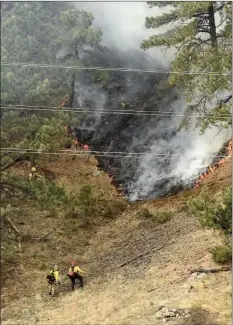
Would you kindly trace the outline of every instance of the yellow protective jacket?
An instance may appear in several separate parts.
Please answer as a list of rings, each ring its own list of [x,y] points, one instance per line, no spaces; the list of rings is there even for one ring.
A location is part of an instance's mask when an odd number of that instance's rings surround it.
[[[82,270],[82,269],[77,266],[72,267],[74,268],[70,267],[69,272],[69,273],[72,272],[79,273],[79,272],[83,273],[87,273],[86,272]]]
[[[56,271],[52,270],[51,269],[50,274],[53,274],[55,278],[56,282],[60,281],[59,280],[59,271],[55,270]]]
[[[37,179],[35,178],[42,178],[44,177],[38,174],[39,173],[34,173],[30,172],[28,178],[30,182],[33,178]]]

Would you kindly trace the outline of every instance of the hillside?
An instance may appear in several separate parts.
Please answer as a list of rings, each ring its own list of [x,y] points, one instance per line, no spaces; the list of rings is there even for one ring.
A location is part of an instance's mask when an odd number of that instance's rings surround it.
[[[231,272],[221,272],[214,274],[190,274],[190,270],[200,267],[207,268],[216,266],[212,260],[209,249],[224,240],[216,231],[200,228],[195,219],[187,215],[185,203],[193,195],[197,195],[200,189],[182,192],[172,197],[129,203],[122,197],[110,183],[108,175],[96,169],[97,161],[92,157],[88,160],[75,157],[61,157],[52,161],[46,158],[39,160],[37,165],[42,169],[52,172],[59,183],[65,184],[66,188],[72,190],[86,184],[92,184],[96,195],[115,203],[117,217],[107,218],[100,217],[92,220],[90,225],[78,225],[76,220],[66,219],[61,215],[41,217],[35,212],[27,220],[20,214],[13,220],[21,232],[32,233],[37,238],[51,230],[47,241],[31,241],[22,245],[22,255],[18,257],[17,271],[11,276],[6,276],[2,296],[2,324],[13,324],[17,323],[30,324],[98,324],[143,324],[159,324],[166,321],[157,319],[156,314],[160,305],[173,308],[191,308],[194,304],[199,305],[213,316],[219,324],[228,325],[230,321],[231,289]],[[85,278],[86,286],[83,291],[70,292],[69,282],[65,275],[71,258],[76,258],[82,268],[89,272]],[[213,196],[219,188],[231,184],[231,160],[223,165],[202,182],[207,185]],[[45,277],[53,261],[58,261],[63,277],[58,297],[51,298],[48,294],[48,287]],[[139,217],[139,212],[143,207],[153,212],[166,211],[171,213],[171,220],[163,224],[157,224],[151,220]],[[24,162],[13,167],[11,171],[27,176],[29,168]],[[168,324],[177,324],[184,319],[178,317],[176,321],[168,320]],[[14,269],[12,265],[8,265],[8,271]]]
[[[1,319],[3,325],[29,324],[47,325],[78,324],[94,325],[98,324],[199,325],[230,325],[231,320],[232,202],[232,5],[231,1],[151,2],[99,2],[39,1],[13,2],[5,1],[1,9],[1,178],[0,182],[1,204],[1,272],[2,302]],[[70,275],[74,260],[84,272],[84,289],[77,269]],[[57,268],[60,275],[55,282],[49,285],[48,280]],[[75,289],[73,274],[80,280]]]

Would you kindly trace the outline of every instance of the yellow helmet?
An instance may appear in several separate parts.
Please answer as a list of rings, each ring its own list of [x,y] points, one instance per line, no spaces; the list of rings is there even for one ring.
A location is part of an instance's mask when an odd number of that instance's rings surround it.
[[[32,172],[35,172],[36,170],[35,166],[34,168],[33,166],[31,169]]]

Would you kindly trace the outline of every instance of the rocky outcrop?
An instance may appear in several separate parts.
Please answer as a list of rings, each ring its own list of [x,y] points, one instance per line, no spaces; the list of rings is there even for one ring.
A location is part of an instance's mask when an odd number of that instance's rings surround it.
[[[189,318],[190,316],[190,309],[180,309],[172,308],[161,305],[156,313],[155,317],[163,322],[163,323],[168,321],[171,320],[179,319],[184,318]]]

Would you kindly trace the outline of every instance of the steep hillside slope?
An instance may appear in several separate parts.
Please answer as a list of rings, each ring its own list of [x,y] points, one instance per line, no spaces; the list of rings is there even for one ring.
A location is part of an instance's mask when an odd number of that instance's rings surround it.
[[[58,297],[52,299],[48,295],[48,290],[45,278],[46,271],[38,270],[34,264],[34,271],[37,275],[37,280],[31,282],[30,288],[27,292],[28,298],[21,287],[21,297],[16,301],[7,301],[2,318],[3,324],[12,324],[18,322],[26,324],[95,324],[99,323],[104,324],[161,324],[162,320],[155,318],[160,304],[174,308],[190,308],[194,304],[198,304],[214,315],[215,320],[225,325],[230,324],[231,286],[231,272],[221,272],[214,274],[190,274],[190,270],[200,267],[208,268],[214,266],[209,249],[223,240],[217,231],[202,229],[197,223],[195,219],[187,215],[185,208],[185,203],[191,196],[199,193],[199,189],[182,192],[175,196],[161,199],[131,203],[125,209],[116,219],[106,221],[100,220],[96,221],[97,228],[87,230],[82,236],[80,241],[81,232],[72,234],[72,244],[78,249],[71,249],[71,243],[65,232],[60,233],[64,220],[60,219],[54,230],[53,241],[60,242],[60,246],[56,251],[57,261],[61,264],[64,276]],[[94,176],[95,170],[95,161],[92,157],[89,163],[76,158],[73,162],[70,158],[63,158],[58,161],[49,163],[44,160],[43,165],[54,172],[58,180],[70,187],[92,182],[100,190],[112,200],[118,198],[124,201],[109,183],[109,177],[103,173],[101,177]],[[73,256],[77,258],[82,266],[88,273],[85,279],[86,285],[83,291],[78,290],[73,293],[69,291],[69,281],[65,278],[65,273],[69,260]],[[220,187],[231,184],[231,161],[228,161],[204,181],[213,196]],[[139,211],[144,207],[153,212],[158,211],[170,211],[172,218],[166,223],[157,225],[153,221],[139,217]],[[47,266],[49,266],[54,247],[47,245]],[[25,281],[26,270],[22,270],[19,279]],[[8,290],[14,290],[14,282],[8,282]],[[19,166],[18,171],[26,172],[25,167]],[[179,320],[169,322],[169,324],[178,324]],[[46,254],[42,260],[45,262]],[[23,260],[20,264],[25,265]],[[9,292],[5,291],[6,297]]]
[[[54,262],[59,262],[61,268],[66,268],[67,263],[76,255],[82,256],[85,251],[91,237],[98,231],[98,227],[107,223],[111,217],[103,213],[99,216],[91,217],[88,223],[78,218],[68,218],[62,213],[55,213],[53,216],[45,212],[38,211],[33,205],[29,205],[25,215],[21,213],[21,207],[25,207],[24,201],[18,201],[14,203],[19,212],[11,218],[20,232],[34,238],[39,238],[47,234],[49,235],[43,240],[27,240],[22,243],[22,253],[17,253],[16,265],[12,264],[11,259],[2,265],[2,279],[4,287],[3,291],[2,300],[3,305],[7,304],[9,300],[16,299],[23,296],[34,295],[37,291],[41,289],[41,283],[44,283],[45,274]],[[124,209],[127,205],[126,201],[116,190],[111,184],[108,175],[103,173],[96,168],[97,162],[93,156],[88,161],[86,156],[82,158],[73,156],[57,158],[40,158],[37,163],[37,171],[42,175],[53,176],[59,184],[65,185],[66,189],[70,192],[79,190],[82,186],[91,184],[93,188],[93,193],[98,200],[99,210],[104,209],[110,205],[111,211],[113,215]],[[11,174],[19,174],[27,177],[31,166],[24,162],[18,164],[11,168]],[[3,244],[2,251],[8,249]],[[81,259],[81,262],[85,264],[85,260]]]

